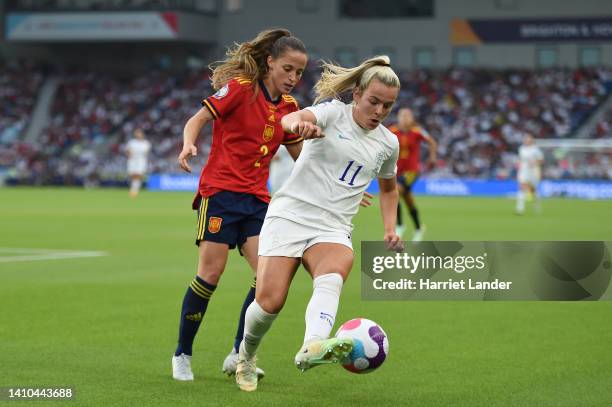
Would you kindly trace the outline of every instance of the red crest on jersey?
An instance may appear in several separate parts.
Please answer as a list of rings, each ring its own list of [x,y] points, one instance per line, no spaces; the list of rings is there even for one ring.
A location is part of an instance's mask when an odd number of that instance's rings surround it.
[[[220,231],[221,226],[222,222],[222,218],[218,217],[211,217],[209,218],[208,227],[208,231],[211,233],[216,233]]]

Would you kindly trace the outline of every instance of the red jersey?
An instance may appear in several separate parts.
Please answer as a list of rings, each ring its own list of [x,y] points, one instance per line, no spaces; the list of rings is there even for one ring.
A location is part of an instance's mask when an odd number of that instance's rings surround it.
[[[203,100],[202,104],[210,111],[214,118],[212,145],[208,160],[202,171],[199,182],[199,194],[204,197],[208,197],[222,190],[252,194],[264,202],[271,201],[267,186],[270,162],[281,144],[293,144],[303,141],[301,136],[284,132],[280,123],[282,116],[300,109],[293,96],[282,94],[276,102],[271,100],[263,84],[258,84],[259,89],[256,96],[250,80],[240,77],[231,80],[213,95]]]
[[[388,128],[398,137],[400,148],[399,157],[397,163],[397,173],[401,174],[409,171],[420,172],[420,143],[431,136],[421,127],[417,125],[413,125],[407,132],[403,132],[395,125]]]

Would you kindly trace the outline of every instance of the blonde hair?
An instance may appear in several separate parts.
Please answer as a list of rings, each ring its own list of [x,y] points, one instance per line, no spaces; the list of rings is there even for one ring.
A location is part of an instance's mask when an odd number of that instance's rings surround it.
[[[234,48],[228,49],[225,60],[216,62],[209,65],[209,69],[212,71],[211,80],[213,88],[217,90],[221,88],[234,77],[241,76],[251,80],[254,87],[259,80],[264,78],[268,70],[267,59],[268,55],[277,58],[283,54],[288,49],[296,50],[306,54],[306,49],[302,41],[292,35],[290,31],[284,28],[279,28],[262,31],[253,40],[234,44]]]
[[[353,68],[346,68],[328,63],[323,63],[323,72],[319,81],[315,84],[314,88],[316,95],[315,104],[325,99],[331,98],[338,99],[343,92],[358,87],[361,91],[365,90],[373,79],[377,79],[385,85],[391,87],[400,87],[400,80],[390,66],[390,60],[388,56],[383,55],[371,58],[365,61],[358,66]]]

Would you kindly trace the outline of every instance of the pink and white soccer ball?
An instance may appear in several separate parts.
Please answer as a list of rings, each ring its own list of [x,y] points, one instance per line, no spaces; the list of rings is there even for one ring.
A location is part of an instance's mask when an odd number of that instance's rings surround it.
[[[386,358],[389,352],[389,342],[386,334],[380,325],[370,320],[363,318],[357,318],[345,322],[339,329],[336,334],[336,338],[352,338],[354,342],[353,349],[347,360],[341,362],[344,368],[354,373],[370,373],[382,365]]]

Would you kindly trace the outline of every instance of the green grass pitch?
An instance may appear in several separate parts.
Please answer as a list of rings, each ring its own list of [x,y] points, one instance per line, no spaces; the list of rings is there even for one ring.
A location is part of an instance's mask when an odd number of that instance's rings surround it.
[[[125,190],[0,189],[0,386],[75,386],[77,400],[53,405],[170,405],[179,406],[232,405],[310,405],[443,406],[542,405],[546,406],[609,405],[612,399],[612,302],[573,303],[545,302],[364,302],[359,298],[359,257],[342,296],[337,323],[360,316],[375,320],[384,327],[390,337],[390,355],[383,367],[369,375],[354,375],[337,366],[324,366],[302,374],[291,363],[302,339],[304,311],[311,292],[311,280],[303,270],[297,273],[286,307],[262,344],[258,361],[268,374],[255,394],[240,393],[233,380],[221,375],[221,363],[231,347],[240,306],[252,279],[245,262],[234,252],[195,342],[193,363],[196,380],[192,384],[172,381],[170,361],[176,342],[180,303],[187,286],[195,273],[197,254],[194,244],[195,215],[190,209],[191,193],[143,193],[135,200],[129,199]],[[431,240],[612,240],[612,201],[545,200],[543,214],[513,215],[514,202],[508,199],[449,198],[416,197]],[[22,254],[11,252],[15,248],[102,251],[108,255],[88,258],[6,261]],[[377,240],[383,237],[378,208],[362,210],[355,220],[354,246],[358,249],[360,240]]]

